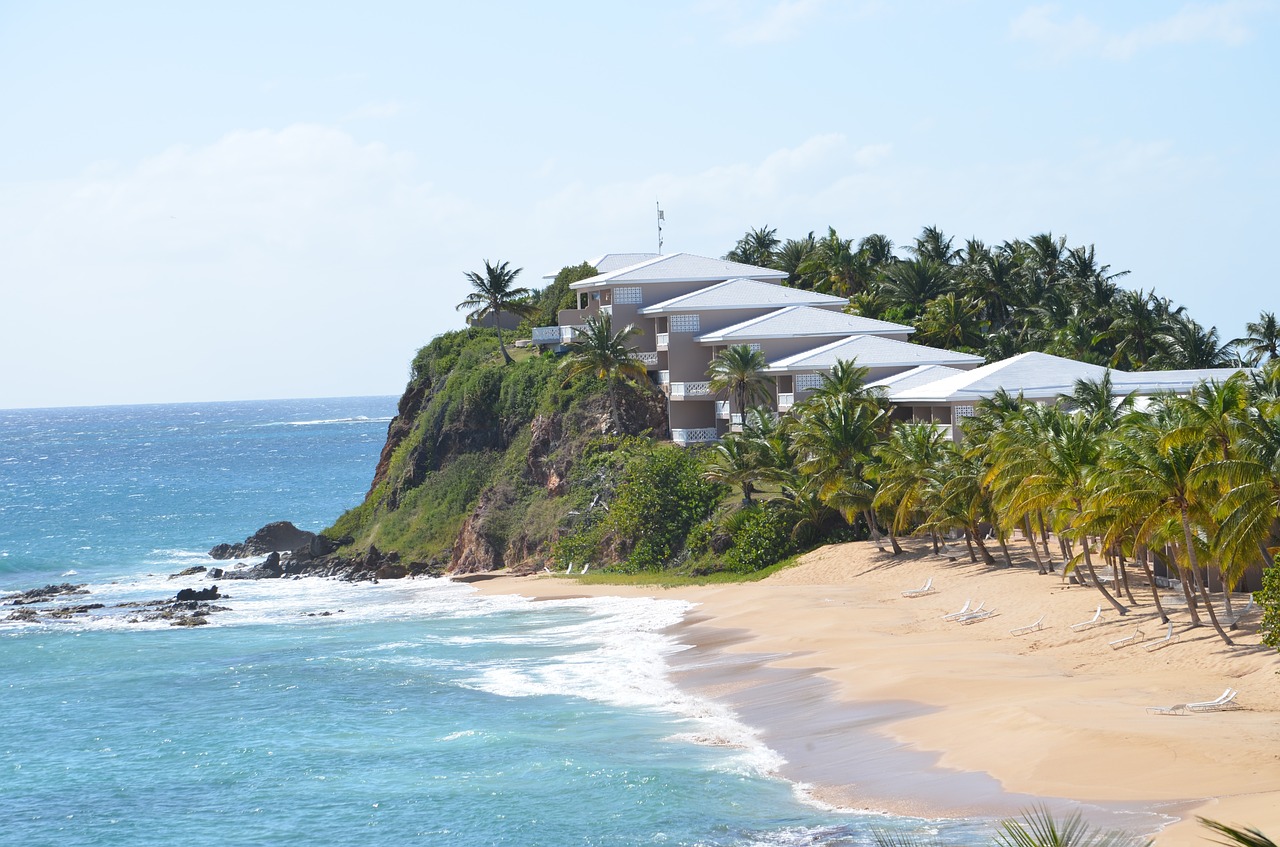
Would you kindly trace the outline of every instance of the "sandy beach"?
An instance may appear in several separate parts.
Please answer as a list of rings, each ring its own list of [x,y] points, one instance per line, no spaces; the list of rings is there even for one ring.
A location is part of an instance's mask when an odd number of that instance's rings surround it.
[[[1256,607],[1231,634],[1238,646],[1227,649],[1209,625],[1192,629],[1185,604],[1168,607],[1178,639],[1156,650],[1144,649],[1165,636],[1148,589],[1132,586],[1138,603],[1124,618],[1110,609],[1095,588],[1068,584],[1058,575],[1038,575],[1023,544],[1012,544],[1015,568],[939,560],[918,540],[908,539],[906,555],[893,557],[864,542],[827,546],[804,556],[797,565],[756,583],[670,589],[583,584],[572,578],[500,576],[475,582],[479,591],[547,598],[578,596],[649,596],[687,600],[697,605],[677,636],[692,648],[675,662],[681,681],[729,704],[788,760],[781,775],[813,786],[813,796],[836,805],[931,817],[1012,815],[1041,798],[1061,798],[1120,813],[1099,819],[1151,831],[1163,816],[1177,819],[1154,836],[1159,847],[1211,843],[1213,837],[1194,820],[1199,815],[1280,835],[1280,654],[1260,645]],[[1179,715],[1150,714],[1147,708],[1211,700],[1230,687],[1239,690],[1239,710]],[[969,626],[942,619],[970,600],[996,614]],[[1140,629],[1146,641],[1114,650],[1108,643]],[[901,595],[931,578],[934,592],[912,599]],[[1102,622],[1076,631],[1070,625],[1092,619],[1102,600]],[[1043,628],[1020,636],[1011,633],[1043,616]]]

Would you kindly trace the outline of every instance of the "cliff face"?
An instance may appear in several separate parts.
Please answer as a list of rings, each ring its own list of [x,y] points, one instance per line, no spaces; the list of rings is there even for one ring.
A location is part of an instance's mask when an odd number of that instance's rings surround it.
[[[325,534],[332,538],[352,537],[344,552],[355,554],[374,546],[463,574],[507,567],[534,571],[548,562],[551,548],[570,518],[564,496],[568,477],[586,445],[609,430],[608,401],[602,383],[586,380],[565,386],[555,357],[534,355],[504,366],[489,335],[461,331],[436,338],[415,357],[413,375],[401,399],[364,502],[341,517]],[[624,432],[665,435],[665,408],[661,396],[646,387],[624,387],[620,394]]]

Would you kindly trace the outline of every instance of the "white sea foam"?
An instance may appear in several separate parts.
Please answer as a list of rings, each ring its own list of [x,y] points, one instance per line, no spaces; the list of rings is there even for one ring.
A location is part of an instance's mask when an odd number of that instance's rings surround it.
[[[383,417],[353,416],[351,417],[297,421],[280,421],[253,425],[255,428],[281,426],[317,426],[322,425],[347,424],[387,423],[394,419],[390,416]]]

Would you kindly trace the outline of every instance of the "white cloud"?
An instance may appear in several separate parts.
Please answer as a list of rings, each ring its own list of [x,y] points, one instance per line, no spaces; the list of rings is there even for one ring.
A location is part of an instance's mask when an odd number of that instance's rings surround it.
[[[1169,45],[1207,43],[1235,46],[1248,41],[1252,35],[1250,19],[1270,9],[1273,4],[1259,0],[1226,0],[1211,4],[1187,4],[1167,18],[1140,25],[1123,32],[1110,32],[1081,14],[1065,19],[1056,5],[1041,5],[1028,8],[1010,24],[1010,34],[1014,39],[1034,43],[1046,49],[1057,58],[1083,54],[1118,60],[1128,59],[1143,51]]]
[[[457,303],[464,284],[459,273],[470,225],[484,217],[421,178],[415,158],[329,127],[300,125],[278,130],[235,131],[206,146],[176,146],[129,166],[101,164],[72,179],[15,186],[0,192],[0,278],[17,290],[5,303],[13,328],[0,335],[0,359],[31,364],[0,373],[0,401],[5,405],[40,405],[42,391],[81,402],[136,402],[150,400],[312,395],[398,389],[413,346],[458,322],[439,302]],[[377,373],[387,358],[396,362],[390,374]],[[88,362],[73,350],[94,350]]]

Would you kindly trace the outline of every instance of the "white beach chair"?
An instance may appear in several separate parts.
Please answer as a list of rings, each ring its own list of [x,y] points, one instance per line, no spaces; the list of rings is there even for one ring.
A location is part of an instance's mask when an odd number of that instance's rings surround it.
[[[942,616],[942,620],[953,620],[969,612],[971,604],[971,599],[966,599],[965,603],[959,611]],[[982,603],[978,605],[981,607]]]
[[[1031,624],[1024,626],[1015,628],[1010,630],[1010,635],[1019,636],[1043,629],[1043,621],[1045,616],[1041,614],[1040,618]]]
[[[1227,710],[1241,708],[1240,704],[1234,701],[1238,693],[1235,689],[1227,688],[1219,697],[1212,701],[1185,704],[1188,711],[1195,712],[1203,712]]]
[[[958,622],[963,625],[967,625],[988,619],[995,614],[995,608],[991,609],[986,609],[969,613],[958,619]]]
[[[935,558],[941,559],[949,562],[953,562],[959,559],[961,554],[952,550],[944,543],[939,546],[939,550],[933,554]]]
[[[1254,606],[1254,596],[1250,594],[1248,602],[1245,607],[1235,614],[1227,623],[1229,628],[1235,627],[1241,620],[1253,610]]]
[[[1092,619],[1071,625],[1070,626],[1071,631],[1081,631],[1101,623],[1101,607],[1099,604]]]
[[[1186,704],[1177,704],[1167,707],[1147,707],[1146,711],[1150,714],[1175,715],[1186,715],[1190,714]]]
[[[932,585],[932,577],[929,577],[924,585],[920,588],[903,591],[901,596],[910,598],[923,596],[934,592]]]
[[[591,565],[588,563],[583,566],[583,567],[580,573],[580,575],[585,575]]]
[[[1145,649],[1150,652],[1160,649],[1178,639],[1178,635],[1175,635],[1173,631],[1173,623],[1171,620],[1168,625],[1166,636],[1158,641],[1145,645]]]
[[[1139,626],[1133,634],[1108,642],[1112,649],[1119,649],[1144,640],[1145,635]]]

